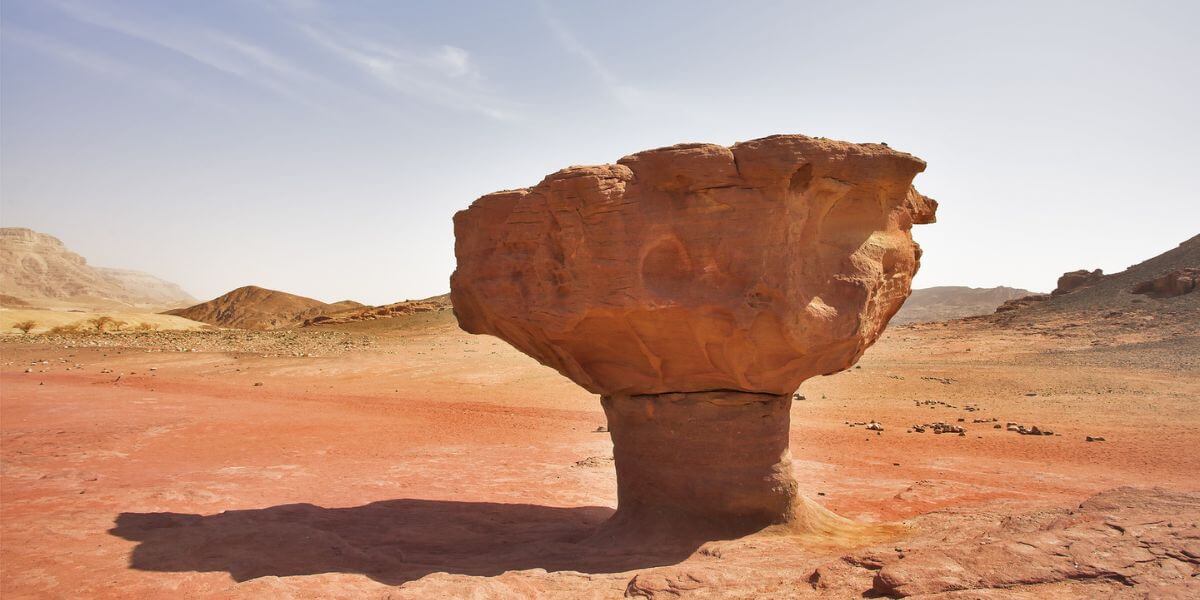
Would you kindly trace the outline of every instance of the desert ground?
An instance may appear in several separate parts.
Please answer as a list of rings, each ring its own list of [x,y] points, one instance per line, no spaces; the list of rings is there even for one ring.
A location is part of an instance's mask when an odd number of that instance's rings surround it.
[[[791,448],[796,476],[806,497],[862,524],[880,524],[877,534],[831,542],[765,531],[745,538],[672,545],[602,545],[586,539],[617,505],[610,444],[598,399],[499,340],[460,332],[449,309],[393,318],[281,331],[136,332],[67,336],[4,336],[1,378],[3,589],[5,598],[316,598],[925,597],[970,598],[1186,597],[1196,592],[1197,524],[1200,337],[1193,329],[1112,331],[1063,323],[1002,328],[981,319],[891,327],[853,370],[805,382],[791,413]],[[964,428],[963,435],[912,429],[937,422]],[[977,551],[1009,569],[970,569]],[[1009,423],[1051,431],[1053,435],[1021,435]],[[947,556],[968,571],[945,569]]]

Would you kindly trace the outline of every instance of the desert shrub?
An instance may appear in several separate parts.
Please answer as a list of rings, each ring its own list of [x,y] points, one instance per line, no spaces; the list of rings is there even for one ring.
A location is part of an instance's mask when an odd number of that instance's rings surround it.
[[[141,322],[133,328],[137,331],[143,332],[156,331],[159,329],[159,325],[155,323]]]
[[[95,332],[99,333],[103,333],[111,329],[119,329],[118,323],[122,323],[107,315],[103,315],[89,320],[88,319],[87,324],[91,325]]]
[[[13,328],[18,330],[25,334],[27,334],[38,325],[36,322],[31,320],[27,320],[25,321],[17,322],[12,325]]]
[[[59,325],[54,327],[49,330],[49,334],[68,335],[78,334],[83,331],[83,322],[76,322],[71,324]]]

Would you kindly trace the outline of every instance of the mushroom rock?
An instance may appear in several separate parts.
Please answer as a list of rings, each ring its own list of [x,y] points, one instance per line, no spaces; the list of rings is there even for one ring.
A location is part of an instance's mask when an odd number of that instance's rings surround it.
[[[855,144],[799,135],[778,135],[732,145],[684,144],[637,153],[608,165],[570,167],[551,174],[534,187],[488,194],[454,216],[457,268],[451,278],[451,300],[460,326],[470,333],[495,335],[601,397],[614,445],[619,507],[612,523],[669,522],[680,517],[730,531],[801,521],[810,529],[822,529],[838,519],[798,496],[787,451],[791,394],[805,379],[849,369],[878,337],[909,294],[921,253],[910,233],[913,224],[933,223],[937,204],[910,185],[926,163],[882,144]]]

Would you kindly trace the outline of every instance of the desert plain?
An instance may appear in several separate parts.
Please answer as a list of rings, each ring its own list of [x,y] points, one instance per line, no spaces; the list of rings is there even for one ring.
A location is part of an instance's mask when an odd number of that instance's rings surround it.
[[[892,326],[854,369],[805,382],[791,408],[791,453],[800,493],[855,522],[890,525],[859,541],[807,539],[765,531],[739,539],[619,546],[587,544],[588,534],[615,511],[616,493],[610,441],[598,398],[495,338],[461,332],[448,306],[409,315],[280,331],[210,331],[4,336],[0,413],[3,587],[6,598],[73,597],[351,598],[892,597],[980,598],[1195,597],[1200,415],[1200,336],[1191,322],[1154,326],[1142,321],[1059,316],[1007,323],[987,318]],[[1048,435],[1020,435],[1009,424],[1053,432]],[[935,422],[964,430],[934,434]]]

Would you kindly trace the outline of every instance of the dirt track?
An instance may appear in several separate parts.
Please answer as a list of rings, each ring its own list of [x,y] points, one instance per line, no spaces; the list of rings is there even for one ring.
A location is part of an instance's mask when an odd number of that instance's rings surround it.
[[[377,323],[346,325],[351,334],[371,336],[371,347],[323,357],[268,356],[259,353],[149,351],[139,348],[66,348],[19,341],[2,345],[2,584],[5,597],[387,597],[467,594],[470,589],[502,596],[620,597],[635,574],[656,567],[678,571],[713,560],[711,548],[605,551],[575,544],[613,511],[616,489],[598,400],[498,341],[459,333],[444,316],[433,316],[416,326],[381,332]],[[1182,335],[1164,343],[1092,350],[1089,336],[994,330],[970,324],[893,328],[853,371],[806,382],[792,412],[792,452],[802,490],[836,512],[864,521],[914,520],[913,541],[964,519],[1073,505],[1101,490],[1129,484],[1200,492],[1198,371],[1170,357],[1195,356],[1200,338]],[[785,589],[812,594],[812,569],[850,550],[751,538],[725,544],[729,567],[752,565]],[[939,421],[963,427],[966,435],[905,432],[913,425]],[[1023,436],[1003,428],[1008,421],[1051,429],[1053,436]],[[754,595],[755,582],[721,582],[729,595]],[[845,423],[882,422],[882,433]]]

